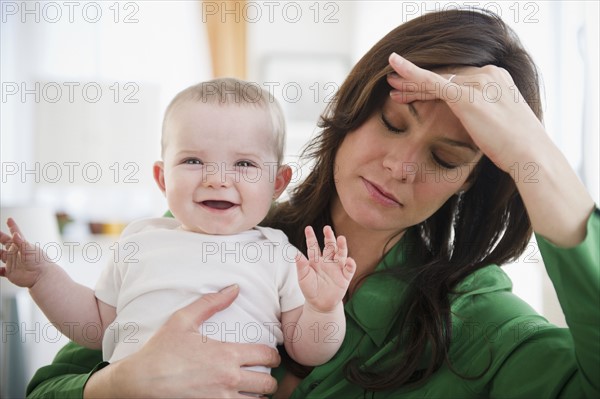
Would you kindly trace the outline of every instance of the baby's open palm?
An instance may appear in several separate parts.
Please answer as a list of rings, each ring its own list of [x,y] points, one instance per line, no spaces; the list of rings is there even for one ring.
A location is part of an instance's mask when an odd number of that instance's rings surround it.
[[[353,259],[348,256],[348,250],[345,236],[340,236],[336,238],[330,226],[324,226],[324,249],[321,254],[318,242],[312,227],[308,226],[305,231],[308,253],[308,259],[300,252],[296,259],[299,284],[307,302],[318,311],[327,312],[335,308],[342,300],[356,270],[356,265]]]
[[[43,269],[49,262],[40,248],[31,244],[25,240],[18,226],[14,220],[9,218],[7,222],[11,235],[5,233],[0,230],[0,242],[5,248],[0,250],[0,260],[5,263],[5,267],[0,267],[0,276],[8,278],[14,284],[21,287],[32,287],[38,279]]]

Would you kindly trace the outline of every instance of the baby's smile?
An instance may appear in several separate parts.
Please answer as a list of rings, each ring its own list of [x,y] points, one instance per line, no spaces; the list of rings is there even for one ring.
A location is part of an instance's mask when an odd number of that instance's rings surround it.
[[[201,204],[209,208],[220,210],[223,210],[228,209],[234,206],[236,206],[237,205],[233,203],[228,201],[212,200],[208,200],[206,201],[202,201]]]

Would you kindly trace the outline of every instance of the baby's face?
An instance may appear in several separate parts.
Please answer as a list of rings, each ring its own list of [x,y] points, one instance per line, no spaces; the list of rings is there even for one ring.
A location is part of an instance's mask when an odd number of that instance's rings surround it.
[[[227,235],[247,230],[257,225],[266,215],[273,199],[283,191],[285,184],[281,187],[271,123],[267,111],[248,105],[210,104],[199,102],[187,102],[177,106],[169,115],[165,132],[166,136],[162,165],[155,166],[155,176],[160,187],[165,192],[170,210],[187,230],[201,233]]]

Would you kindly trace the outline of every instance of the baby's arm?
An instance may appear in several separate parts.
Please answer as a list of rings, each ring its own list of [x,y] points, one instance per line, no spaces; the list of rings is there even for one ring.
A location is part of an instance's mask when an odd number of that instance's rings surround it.
[[[336,238],[331,228],[327,225],[324,229],[325,247],[322,255],[315,234],[311,227],[305,229],[309,259],[300,253],[296,260],[299,284],[306,300],[304,306],[282,313],[282,320],[285,344],[286,350],[294,360],[304,365],[311,366],[319,365],[331,359],[341,345],[345,335],[346,326],[343,303],[343,298],[356,269],[356,265],[353,259],[347,256],[347,246],[345,237],[341,236]]]
[[[114,319],[116,315],[115,308],[97,300],[93,290],[72,280],[64,270],[54,262],[50,262],[39,246],[35,246],[25,240],[18,226],[14,220],[9,218],[7,222],[11,235],[0,232],[0,241],[6,249],[0,249],[0,259],[6,266],[0,268],[0,276],[5,277],[14,284],[23,287],[27,287],[33,299],[56,328],[72,340],[80,344],[93,349],[100,349],[102,345],[102,339],[105,329]]]

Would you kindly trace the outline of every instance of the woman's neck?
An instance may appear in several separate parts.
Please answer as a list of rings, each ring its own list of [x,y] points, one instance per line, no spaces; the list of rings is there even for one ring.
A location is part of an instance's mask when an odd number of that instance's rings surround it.
[[[373,272],[385,253],[391,249],[401,238],[405,232],[399,232],[392,233],[388,231],[378,231],[366,228],[358,224],[352,219],[351,219],[343,208],[337,197],[332,200],[331,210],[331,217],[334,230],[336,235],[344,235],[347,241],[349,250],[349,254],[355,261],[357,265],[357,270],[353,279],[353,283],[360,280],[361,277]],[[354,284],[350,284],[352,289]]]

